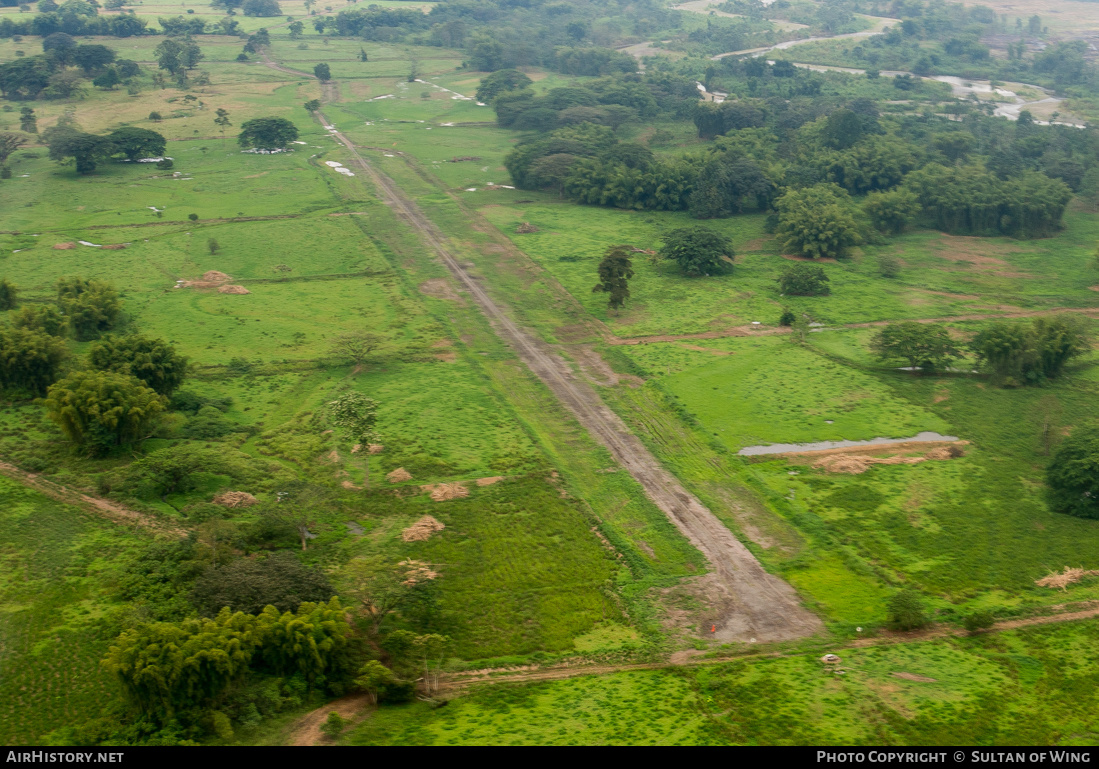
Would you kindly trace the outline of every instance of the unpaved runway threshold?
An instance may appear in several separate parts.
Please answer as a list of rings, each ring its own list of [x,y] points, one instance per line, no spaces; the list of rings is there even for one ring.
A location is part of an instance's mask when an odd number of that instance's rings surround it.
[[[384,202],[416,231],[472,297],[500,337],[514,350],[522,362],[540,379],[595,439],[604,445],[624,468],[640,483],[649,497],[708,560],[713,572],[698,579],[709,581],[707,593],[716,595],[721,617],[712,636],[721,641],[779,641],[811,635],[823,628],[818,618],[804,608],[792,586],[766,572],[744,545],[664,468],[588,384],[576,378],[565,361],[532,335],[519,328],[501,306],[497,304],[447,249],[444,236],[389,177],[372,167],[343,134],[329,128],[329,133],[347,148],[355,162],[372,181]],[[323,125],[333,125],[320,111],[316,115]],[[329,82],[326,97],[334,90]]]

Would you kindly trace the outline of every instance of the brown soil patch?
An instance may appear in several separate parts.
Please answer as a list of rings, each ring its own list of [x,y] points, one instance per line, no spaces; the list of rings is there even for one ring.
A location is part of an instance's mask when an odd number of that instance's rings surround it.
[[[443,362],[452,363],[457,362],[458,357],[457,352],[449,351],[433,354],[434,358]]]
[[[252,293],[242,286],[236,285],[223,285],[218,288],[218,292],[222,294],[246,295]]]
[[[126,244],[107,244],[102,246],[103,249],[108,250],[122,250],[126,248]]]
[[[524,222],[516,228],[516,232],[520,234],[528,234],[538,232],[539,228],[533,225],[528,222]]]
[[[943,390],[936,392],[933,398],[933,403],[940,403],[945,401],[949,399],[951,394],[949,390]]]
[[[203,273],[201,280],[206,282],[223,283],[233,279],[229,275],[219,271],[211,270]]]
[[[384,446],[380,444],[368,444],[368,453],[372,455],[382,453],[384,450]]]
[[[231,508],[237,508],[248,507],[257,504],[258,500],[250,493],[237,491],[229,491],[218,495],[213,498],[211,503]]]
[[[939,681],[933,678],[905,672],[892,672],[891,676],[901,679],[915,682],[934,683]]]
[[[412,479],[412,475],[402,467],[392,471],[386,475],[386,479],[391,483],[397,483],[407,481]]]
[[[322,461],[326,461],[334,464],[340,462],[340,456],[337,450],[334,449],[323,456]]]
[[[423,282],[418,287],[420,292],[431,297],[453,301],[462,302],[462,298],[454,288],[450,282],[443,278],[434,278]]]
[[[640,387],[645,381],[634,375],[617,374],[606,362],[590,345],[578,345],[571,348],[571,352],[582,375],[589,381],[595,384],[607,387],[625,383],[632,388]]]
[[[1053,573],[1043,578],[1036,580],[1035,584],[1042,587],[1057,588],[1067,592],[1067,586],[1080,581],[1083,577],[1099,575],[1099,570],[1085,570],[1081,568],[1075,568],[1065,567],[1061,573]]]
[[[955,443],[937,447],[921,455],[915,456],[896,455],[885,457],[878,457],[846,453],[829,454],[813,462],[813,467],[832,473],[859,474],[866,472],[873,465],[917,464],[926,461],[939,461],[952,459],[963,455],[963,451]]]
[[[425,515],[410,526],[402,531],[402,540],[406,542],[425,541],[429,539],[436,532],[445,528],[445,525],[430,515]]]
[[[446,501],[457,498],[467,497],[469,493],[468,489],[460,483],[453,483],[428,484],[421,486],[422,490],[429,493],[433,501]]]
[[[489,486],[494,484],[504,479],[504,476],[491,476],[493,477],[488,477],[476,479],[476,485],[480,487]]]
[[[70,242],[62,243],[55,244],[51,247],[55,250],[70,250],[75,248],[77,244]]]
[[[350,490],[361,490],[362,487],[356,485],[350,481],[345,480],[341,482],[342,488]]]
[[[1096,286],[1091,286],[1090,285],[1089,290],[1095,291],[1099,291],[1099,285],[1094,285]]]
[[[319,708],[309,713],[297,722],[291,731],[288,742],[291,746],[313,746],[323,739],[321,728],[328,718],[329,713],[335,712],[348,721],[357,722],[361,717],[371,706],[370,696],[365,693],[346,696],[330,702]]]

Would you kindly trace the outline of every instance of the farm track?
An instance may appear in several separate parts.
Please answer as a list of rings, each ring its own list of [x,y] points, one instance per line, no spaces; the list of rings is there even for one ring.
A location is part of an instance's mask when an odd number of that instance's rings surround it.
[[[181,537],[188,536],[186,531],[165,524],[154,516],[131,509],[111,501],[92,496],[26,471],[8,463],[0,461],[0,473],[22,484],[61,502],[80,507],[100,517],[106,518],[120,524],[135,525],[160,533],[166,533]]]
[[[668,472],[587,383],[578,379],[564,359],[516,323],[446,246],[446,238],[414,203],[404,195],[395,182],[364,159],[352,142],[336,129],[329,129],[329,134],[348,150],[357,166],[369,177],[383,201],[421,237],[475,302],[496,333],[575,418],[634,477],[655,504],[708,560],[713,570],[710,577],[721,617],[712,636],[720,641],[783,641],[812,635],[824,630],[820,619],[803,607],[793,587],[765,571],[748,549],[709,510]],[[323,83],[325,103],[339,98],[336,83]],[[264,52],[263,59],[274,70],[313,77],[273,62]],[[320,110],[315,114],[323,125],[332,125]]]

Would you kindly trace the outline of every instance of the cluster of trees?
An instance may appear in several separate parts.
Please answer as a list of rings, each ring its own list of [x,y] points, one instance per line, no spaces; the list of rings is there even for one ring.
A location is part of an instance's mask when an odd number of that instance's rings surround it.
[[[123,38],[146,34],[147,20],[136,16],[131,11],[107,16],[99,16],[95,5],[84,0],[66,0],[53,11],[34,14],[25,18],[6,15],[0,19],[0,39],[7,39],[20,35],[47,36],[60,32],[75,36],[110,36]],[[38,10],[43,10],[41,1]]]
[[[690,80],[655,68],[645,73],[602,78],[579,87],[557,88],[536,96],[523,73],[505,69],[484,79],[478,95],[492,102],[501,126],[531,131],[504,160],[515,185],[525,189],[551,189],[580,203],[638,209],[686,210],[699,219],[729,216],[746,210],[772,211],[771,225],[792,253],[813,257],[841,257],[851,246],[903,231],[917,222],[958,234],[1041,237],[1057,230],[1074,189],[1099,198],[1099,143],[1088,133],[1060,127],[1039,127],[1025,113],[1015,125],[979,114],[967,115],[962,124],[931,116],[882,117],[872,99],[818,100],[743,98],[722,103],[700,102]],[[658,159],[647,146],[618,140],[614,130],[633,113],[645,118],[674,113],[687,104],[700,137],[713,139],[707,149]],[[760,63],[770,80],[800,79],[793,67],[789,78],[770,73],[775,67]]]
[[[1037,384],[1062,375],[1068,363],[1090,349],[1088,335],[1080,322],[1071,316],[1062,315],[1050,317],[1040,317],[1028,322],[1002,322],[985,327],[965,346],[976,360],[978,367],[989,375],[994,382],[1006,387]],[[871,348],[883,362],[902,361],[914,372],[934,373],[947,370],[963,353],[963,346],[956,343],[946,328],[937,324],[908,321],[889,324],[881,329],[872,340]]]
[[[111,48],[98,44],[78,44],[72,36],[62,31],[45,36],[42,43],[43,55],[24,57],[0,65],[0,93],[8,100],[27,100],[36,98],[57,99],[83,98],[87,90],[87,80],[91,79],[95,86],[110,90],[137,77],[141,71],[139,65],[132,60],[118,59]]]
[[[238,21],[230,16],[223,17],[214,22],[209,22],[199,17],[193,17],[177,16],[173,17],[158,17],[157,21],[165,35],[173,37],[187,37],[193,35],[210,34],[232,36],[241,36],[244,32]]]
[[[84,132],[73,121],[63,120],[42,133],[42,141],[48,145],[50,159],[63,163],[74,162],[77,173],[82,174],[92,173],[100,162],[113,157],[133,161],[143,158],[163,156],[166,148],[166,138],[156,131],[129,126],[117,129],[106,135],[97,135]]]

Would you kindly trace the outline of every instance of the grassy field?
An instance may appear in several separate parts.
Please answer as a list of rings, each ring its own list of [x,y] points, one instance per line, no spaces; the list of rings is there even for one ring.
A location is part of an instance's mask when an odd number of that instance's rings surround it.
[[[1097,632],[1095,623],[1077,623],[969,638],[839,650],[843,675],[830,672],[814,655],[794,655],[779,659],[754,659],[716,665],[582,677],[542,683],[485,685],[437,710],[422,704],[381,708],[342,739],[346,745],[492,745],[515,744],[568,745],[979,745],[1093,745],[1099,736],[1094,707]]]
[[[120,567],[149,538],[33,492],[5,478],[0,478],[0,525],[4,533],[0,551],[0,696],[0,738],[6,745],[41,744],[41,738],[54,729],[95,716],[118,695],[114,681],[98,664],[117,631],[126,607],[117,602],[112,589]]]

